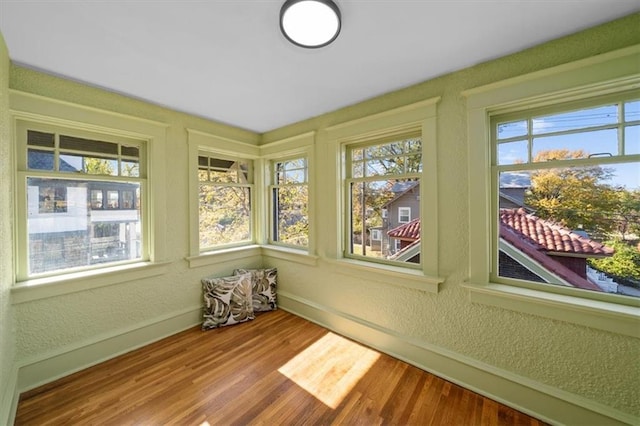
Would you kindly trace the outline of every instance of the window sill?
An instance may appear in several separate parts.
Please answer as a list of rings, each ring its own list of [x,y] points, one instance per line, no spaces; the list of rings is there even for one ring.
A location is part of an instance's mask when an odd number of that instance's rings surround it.
[[[376,264],[350,259],[341,259],[335,260],[325,259],[326,262],[336,267],[335,272],[359,278],[376,281],[402,287],[410,288],[431,293],[438,293],[440,283],[444,282],[444,278],[427,275],[419,270],[414,270],[387,265]]]
[[[310,255],[307,251],[286,247],[271,245],[267,246],[262,246],[262,254],[266,257],[270,257],[289,261],[311,266],[317,266],[318,256]]]
[[[42,278],[19,282],[11,289],[12,305],[78,292],[90,290],[98,288],[161,275],[167,273],[168,262],[153,263],[148,261],[137,263],[74,273],[61,276]]]
[[[261,247],[258,245],[250,245],[246,246],[236,247],[207,252],[199,255],[186,258],[189,263],[189,268],[194,268],[206,266],[243,259],[250,256],[261,256]]]
[[[467,283],[463,286],[469,289],[471,302],[473,302],[571,323],[638,338],[640,334],[640,308],[552,293],[500,284],[489,283],[485,285]]]

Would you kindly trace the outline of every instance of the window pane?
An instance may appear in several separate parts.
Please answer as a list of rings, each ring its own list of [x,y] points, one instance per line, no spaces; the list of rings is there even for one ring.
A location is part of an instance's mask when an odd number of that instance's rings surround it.
[[[119,192],[117,191],[107,191],[107,208],[110,209],[116,209],[120,208],[119,197]]]
[[[498,165],[506,165],[528,163],[528,140],[522,140],[518,141],[503,143],[498,145]]]
[[[211,182],[226,183],[248,183],[248,163],[239,161],[217,159],[215,158],[210,158],[210,166],[211,168],[209,178]]]
[[[43,147],[54,148],[55,144],[55,135],[53,134],[41,132],[31,130],[27,130],[27,141],[28,145],[33,146],[38,146]]]
[[[364,175],[364,163],[362,162],[357,162],[352,164],[352,177],[356,178],[363,177]]]
[[[60,171],[65,171],[80,172],[88,174],[117,176],[118,172],[118,164],[117,160],[109,158],[93,157],[79,155],[65,154],[60,154]]]
[[[576,158],[586,158],[590,155],[607,153],[613,155],[618,155],[618,141],[616,129],[603,130],[574,134],[540,137],[534,138],[532,155],[535,162]]]
[[[306,176],[305,170],[293,170],[285,173],[285,183],[290,184],[302,183],[306,182]]]
[[[124,188],[139,193],[140,187],[139,183],[101,182],[36,178],[27,178],[27,225],[29,274],[37,274],[118,261],[141,259],[141,226],[139,210],[111,210],[93,210],[89,208],[101,199],[102,189],[112,188],[116,192]],[[107,225],[110,230],[106,235],[103,229]]]
[[[637,237],[640,233],[640,162],[572,167],[561,167],[550,169],[536,169],[525,172],[501,172],[499,178],[499,245],[498,276],[568,286],[591,291],[615,293],[640,297],[640,253],[637,248]]]
[[[201,184],[199,196],[199,214],[200,248],[207,248],[219,245],[249,240],[251,235],[250,223],[251,215],[250,189],[245,187],[224,187],[212,185]]]
[[[528,134],[528,126],[526,120],[522,120],[511,122],[498,124],[497,129],[497,136],[498,140],[504,139],[508,139],[516,137],[525,136]]]
[[[294,186],[286,186],[274,189],[273,195],[274,199],[274,216],[277,222],[274,231],[274,241],[304,247],[308,246],[308,230],[309,230],[307,205],[308,199],[308,189],[306,185],[296,185]]]
[[[405,173],[405,157],[395,157],[393,158],[388,158],[372,159],[367,161],[366,176],[380,176],[392,174],[401,174]]]
[[[139,158],[139,148],[134,146],[122,146],[121,149],[121,155],[123,156]]]
[[[87,139],[63,135],[60,135],[60,148],[64,150],[68,150],[81,151],[89,153],[94,153],[118,155],[118,144],[114,143]]]
[[[618,123],[618,105],[609,105],[607,106],[602,106],[575,111],[533,118],[533,125],[532,134],[536,135],[557,132],[586,128]]]
[[[365,149],[365,154],[367,159],[376,158],[381,158],[400,155],[404,153],[404,146],[403,142],[394,142],[386,144],[370,146]]]
[[[624,107],[625,109],[625,121],[628,122],[640,120],[640,99],[635,101],[627,102]]]
[[[408,153],[421,153],[422,151],[422,143],[420,138],[412,138],[414,139],[409,139],[405,141],[405,152]]]
[[[138,161],[128,160],[122,160],[121,163],[122,170],[121,172],[121,176],[132,177],[140,177],[140,169]]]
[[[104,207],[103,200],[103,191],[101,190],[91,190],[91,208],[94,209],[101,209]]]
[[[387,179],[370,182],[355,182],[350,185],[351,205],[350,230],[350,253],[370,257],[387,259],[393,261],[419,263],[420,241],[420,210],[419,181],[402,179]],[[380,233],[381,239],[371,239],[372,230],[376,234]],[[411,215],[411,221],[405,224],[408,218],[407,213]],[[404,210],[404,216],[400,217],[399,212]]]
[[[629,126],[625,128],[625,154],[627,155],[640,154],[640,126]]]
[[[45,151],[30,149],[28,149],[28,168],[32,170],[54,170],[54,151]],[[66,171],[74,171],[72,170],[63,170]]]

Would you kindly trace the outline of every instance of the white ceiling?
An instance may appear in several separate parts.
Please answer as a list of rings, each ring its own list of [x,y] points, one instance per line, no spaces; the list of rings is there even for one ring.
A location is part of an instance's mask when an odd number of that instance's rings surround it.
[[[203,117],[259,132],[263,132],[349,105],[453,71],[524,49],[640,10],[640,0],[336,0],[343,17],[342,32],[334,44],[318,50],[307,50],[289,44],[280,33],[278,21],[282,0],[0,0],[0,28],[14,62]]]

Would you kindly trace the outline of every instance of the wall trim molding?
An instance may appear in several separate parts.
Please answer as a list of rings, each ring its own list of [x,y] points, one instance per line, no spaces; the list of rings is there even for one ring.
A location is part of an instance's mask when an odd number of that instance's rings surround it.
[[[329,329],[415,366],[484,396],[509,406],[551,424],[640,424],[640,418],[600,403],[482,362],[452,351],[394,331],[362,319],[284,291],[279,291],[278,296],[280,308],[302,317]]]
[[[19,397],[19,393],[17,389],[18,377],[18,368],[15,364],[11,370],[10,377],[4,388],[4,393],[1,397],[0,402],[0,424],[10,425],[14,424]]]
[[[16,394],[24,392],[100,363],[185,330],[201,323],[201,306],[194,306],[164,315],[112,332],[102,334],[83,341],[50,351],[39,356],[24,360],[18,364]]]

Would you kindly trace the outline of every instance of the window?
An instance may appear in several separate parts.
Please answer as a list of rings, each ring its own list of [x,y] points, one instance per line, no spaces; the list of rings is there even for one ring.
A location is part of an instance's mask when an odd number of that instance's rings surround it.
[[[398,222],[401,223],[407,223],[411,221],[411,208],[409,207],[399,207],[398,210]]]
[[[499,275],[498,266],[499,224],[497,215],[500,203],[518,199],[496,181],[501,172],[517,172],[519,161],[507,160],[506,150],[509,138],[503,129],[498,143],[498,125],[531,119],[532,124],[527,130],[528,137],[521,130],[512,137],[522,135],[524,140],[551,135],[533,132],[533,118],[552,116],[559,118],[566,113],[628,102],[634,103],[640,96],[637,64],[640,46],[626,48],[465,91],[463,95],[467,98],[468,120],[469,201],[471,208],[469,221],[469,280],[466,286],[473,302],[495,306],[616,333],[637,337],[640,299],[601,291],[588,291],[568,285],[551,284]],[[606,131],[607,127],[617,128],[618,144],[611,156],[594,156],[590,159],[569,159],[573,164],[561,159],[534,163],[535,152],[522,158],[528,162],[522,166],[524,172],[563,168],[567,164],[573,167],[591,167],[594,160],[602,168],[639,162],[632,133],[636,131],[635,119],[628,118],[631,111],[627,105],[625,114],[617,113],[615,122],[600,126],[585,124],[574,129],[573,118],[567,116],[567,135],[575,130],[579,133]],[[524,263],[529,270],[540,278],[549,270],[525,255],[518,259],[519,250],[513,250],[502,240],[501,250],[520,265]],[[588,147],[589,154],[597,154],[605,151]],[[498,170],[501,165],[514,168]],[[506,275],[505,261],[501,272]],[[603,139],[604,146],[613,149]],[[576,149],[566,143],[568,150]]]
[[[382,239],[382,234],[380,229],[372,229],[371,232],[371,239],[374,241],[381,241]]]
[[[22,200],[18,204],[18,221],[20,246],[18,276],[24,279],[63,273],[117,263],[142,260],[145,237],[140,205],[146,183],[146,168],[143,160],[145,141],[79,131],[20,120],[17,128],[19,152],[18,158],[19,194]],[[138,200],[138,208],[125,212],[101,210],[106,208],[116,210],[121,208],[120,194],[126,191]]]
[[[199,203],[199,246],[201,252],[218,247],[252,241],[252,162],[248,160],[229,158],[200,153],[198,157]]]
[[[346,152],[347,162],[347,176],[345,189],[348,199],[348,232],[347,255],[370,260],[387,262],[420,263],[420,180],[422,172],[422,139],[417,135],[406,135],[372,143],[347,145]],[[414,255],[399,259],[396,250],[390,251],[389,239],[395,232],[400,251],[411,244],[415,249]],[[374,227],[380,233],[382,244],[372,244],[371,232]],[[416,218],[415,226],[409,226],[412,209]],[[386,215],[387,211],[398,212],[398,216]],[[408,203],[412,207],[405,207]]]
[[[308,200],[308,171],[306,158],[296,158],[289,160],[272,162],[274,184],[271,188],[271,242],[303,248],[307,248],[309,243]]]
[[[497,115],[492,118],[493,159],[492,163],[494,228],[492,281],[508,283],[544,283],[601,293],[609,293],[631,297],[640,297],[640,253],[637,248],[640,236],[640,98],[636,92],[585,100],[576,103],[560,104],[526,112]]]

